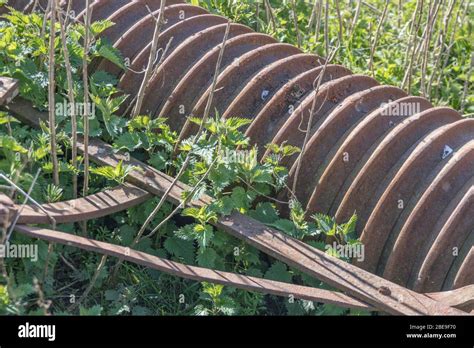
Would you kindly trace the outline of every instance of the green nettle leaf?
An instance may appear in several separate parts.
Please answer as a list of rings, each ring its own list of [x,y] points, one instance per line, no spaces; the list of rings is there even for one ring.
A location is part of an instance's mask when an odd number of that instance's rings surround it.
[[[14,137],[8,136],[0,135],[0,149],[5,149],[9,150],[13,152],[16,152],[24,154],[28,152],[28,150],[18,143]]]
[[[4,112],[0,112],[0,125],[6,124],[9,123],[21,123],[20,121]]]
[[[280,219],[272,223],[267,225],[277,228],[286,234],[290,236],[296,237],[297,235],[297,230],[295,224],[290,220],[284,219]]]
[[[93,23],[92,23],[90,28],[93,35],[96,36],[97,36],[103,32],[107,29],[115,25],[112,21],[108,20],[100,20]]]
[[[220,200],[219,199],[216,205],[217,207],[217,212],[223,216],[230,215],[232,212],[236,207],[234,204],[234,202],[231,197],[227,196],[223,196]]]
[[[53,184],[48,184],[47,188],[46,189],[45,198],[48,203],[53,203],[58,202],[61,200],[63,193],[63,189],[60,187],[56,186]]]
[[[100,316],[102,312],[103,308],[103,307],[99,305],[95,305],[95,306],[88,308],[86,308],[82,306],[80,306],[80,315],[83,316]]]
[[[113,115],[119,108],[122,103],[127,99],[128,95],[123,95],[115,98],[109,97],[105,99],[97,96],[91,96],[91,97],[97,107],[100,111],[104,124],[108,133],[112,138],[116,138],[126,124],[126,120],[124,118]]]
[[[166,153],[162,152],[157,152],[152,155],[148,161],[154,168],[161,171],[165,169],[168,164],[170,164],[170,162]],[[128,134],[130,133],[125,133]]]
[[[237,187],[233,189],[231,196],[232,199],[236,208],[237,208],[242,212],[244,212],[249,209],[250,205],[253,200],[253,199],[244,188],[240,187]]]
[[[123,150],[134,151],[142,147],[143,143],[139,134],[137,133],[128,133],[128,132],[121,135],[115,140],[114,144],[114,148],[118,151]]]
[[[270,183],[273,181],[272,176],[272,172],[267,170],[261,169],[255,169],[251,177],[251,182],[249,183]]]
[[[209,268],[214,268],[215,266],[215,262],[218,256],[216,252],[213,248],[207,248],[205,249],[200,249],[196,258],[199,266]]]
[[[104,58],[110,61],[116,65],[123,69],[126,69],[124,62],[124,60],[119,50],[108,43],[103,43],[99,48],[97,53],[99,56]]]
[[[168,237],[164,243],[164,248],[172,255],[183,260],[186,264],[194,264],[194,256],[195,252],[193,242],[185,240],[175,237]]]
[[[308,224],[305,219],[305,212],[300,202],[294,199],[290,200],[290,217],[293,222],[298,229],[305,230],[308,228]]]
[[[249,125],[254,120],[247,118],[239,118],[231,117],[226,120],[226,126],[231,130],[237,130],[241,127],[246,126],[244,125]]]
[[[109,180],[115,181],[121,184],[124,183],[125,179],[129,174],[135,170],[141,170],[141,168],[134,166],[128,165],[124,165],[122,160],[114,167],[110,166],[106,166],[95,168],[90,168],[90,172],[97,175],[102,176]]]
[[[198,208],[190,207],[183,210],[182,215],[192,217],[197,220],[203,225],[209,222],[213,222],[217,221],[217,216],[216,212],[210,210],[208,206],[204,206],[200,208]]]
[[[209,225],[196,224],[194,227],[193,232],[194,230],[195,237],[201,247],[202,248],[206,248],[209,244],[214,234],[213,227]]]
[[[346,236],[348,236],[354,233],[356,228],[357,220],[357,216],[358,215],[354,214],[347,223],[343,225],[342,230],[343,234]]]
[[[209,174],[209,179],[212,183],[213,186],[216,193],[220,192],[232,182],[235,177],[233,170],[224,164],[220,164],[214,168],[216,169],[211,170]]]
[[[266,272],[264,277],[267,279],[275,280],[290,283],[292,280],[292,276],[290,272],[288,271],[287,266],[283,263],[279,261],[276,261]]]
[[[319,230],[323,233],[329,236],[334,235],[335,235],[336,231],[336,228],[335,223],[331,217],[323,215],[324,214],[316,214],[311,217],[315,220],[315,221]]]
[[[261,222],[266,224],[270,224],[278,220],[279,218],[278,213],[271,202],[265,202],[263,203],[258,203],[255,210],[249,212],[249,215],[255,219]]]
[[[222,293],[224,286],[219,284],[213,284],[205,282],[202,283],[203,287],[203,293],[207,294],[212,300],[216,301]]]

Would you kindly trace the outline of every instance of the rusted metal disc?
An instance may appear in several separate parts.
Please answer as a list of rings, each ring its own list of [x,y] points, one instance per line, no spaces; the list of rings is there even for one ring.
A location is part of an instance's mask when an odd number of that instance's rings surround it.
[[[455,289],[463,287],[474,283],[474,248],[471,244],[471,248],[468,254],[465,258],[458,271],[454,280],[453,287],[451,288]]]
[[[369,213],[383,192],[378,192],[379,185],[382,184],[387,175],[392,168],[409,148],[420,141],[428,133],[445,124],[454,122],[460,119],[459,113],[449,108],[440,107],[431,109],[411,117],[393,129],[378,146],[367,161],[361,164],[363,168],[358,171],[357,177],[350,184],[349,188],[343,188],[330,211],[331,214],[335,213],[337,221],[347,221],[355,211],[358,215],[358,227],[359,231],[363,229]],[[342,201],[339,199],[343,197]]]
[[[470,142],[465,146],[451,158],[443,169],[437,176],[419,200],[400,232],[394,244],[383,273],[384,277],[400,284],[406,284],[410,275],[412,267],[416,261],[417,255],[423,248],[425,241],[430,239],[430,234],[439,232],[436,222],[453,197],[457,194],[464,184],[472,178],[474,171],[474,142]]]
[[[293,112],[275,136],[271,143],[279,145],[284,143],[302,148],[303,143],[314,99],[316,98],[315,111],[310,129],[311,135],[324,120],[328,114],[346,98],[351,95],[378,85],[378,82],[372,78],[361,75],[349,75],[327,83],[319,87],[315,98],[315,91],[309,94]],[[290,168],[298,156],[293,154],[293,156],[285,158],[280,162]],[[268,155],[269,151],[264,154],[264,157]]]
[[[147,8],[147,1],[143,1],[137,0],[129,3],[121,7],[107,18],[110,21],[114,23],[114,25],[104,31],[101,35],[101,37],[106,38],[109,42],[114,43],[129,29],[140,20],[145,17],[149,14],[149,10],[156,11],[159,6],[159,1],[157,1],[153,4]]]
[[[314,80],[318,79],[324,67],[316,67],[297,76],[289,81],[277,91],[273,97],[268,101],[258,113],[254,120],[245,133],[250,139],[250,144],[259,146],[259,157],[263,156],[263,147],[270,142],[286,120],[297,106],[313,89]],[[328,65],[322,78],[321,82],[322,84],[351,74],[351,70],[339,65]]]
[[[95,21],[107,19],[108,17],[123,6],[130,2],[129,0],[96,0],[90,3],[91,23],[95,22]],[[86,13],[85,4],[83,11],[78,14],[77,19],[82,20]]]
[[[368,153],[370,148],[375,149],[376,145],[381,142],[386,134],[398,124],[415,113],[420,112],[432,107],[431,103],[425,99],[420,97],[413,97],[409,96],[389,103],[385,106],[375,110],[361,121],[355,128],[351,130],[347,137],[339,146],[336,153],[331,156],[329,165],[323,167],[324,171],[319,179],[317,187],[313,192],[309,200],[307,207],[308,215],[316,212],[327,213],[335,200],[339,192],[343,191],[342,188],[345,182],[355,177],[357,165],[364,162],[363,157],[368,158]],[[401,107],[404,105],[416,105],[416,108]]]
[[[17,0],[13,1],[9,1],[6,5],[12,7],[16,10],[20,11],[24,11],[26,7],[30,4],[30,0]],[[8,9],[4,6],[0,6],[0,14],[7,13],[8,13]]]
[[[468,184],[466,189],[461,190],[447,208],[445,212],[449,217],[436,239],[431,245],[429,251],[423,261],[421,267],[412,274],[409,284],[415,291],[422,292],[430,292],[441,291],[444,280],[454,260],[457,256],[457,252],[462,246],[469,234],[473,232],[471,217],[474,210],[474,187],[471,180]],[[471,271],[474,275],[474,267]]]
[[[472,262],[474,255],[474,229],[471,228],[471,232],[466,239],[460,248],[457,250],[457,254],[449,271],[443,283],[442,291],[444,291],[452,289],[462,287],[459,285],[465,283],[460,279],[466,279],[466,274],[471,273],[473,268],[471,267],[467,268],[471,271],[466,273],[464,270],[461,274],[461,269],[467,270],[465,266],[467,266]],[[464,275],[462,278],[457,275]],[[472,284],[472,282],[467,282]]]
[[[374,110],[378,108],[383,104],[406,96],[405,92],[398,88],[390,86],[377,86],[354,94],[347,98],[328,115],[325,119],[321,119],[316,126],[316,130],[309,140],[303,153],[300,154],[303,165],[300,168],[298,178],[296,178],[297,166],[297,162],[294,163],[289,174],[288,187],[294,187],[293,183],[296,179],[295,195],[302,204],[306,206],[313,191],[318,190],[317,184],[319,179],[327,164],[327,158],[334,154],[341,143],[350,133],[353,127],[366,117]],[[330,207],[327,201],[318,200],[316,202],[316,211],[321,212],[326,212]]]
[[[276,61],[301,52],[300,50],[291,45],[285,44],[275,43],[258,48],[238,58],[219,75],[212,104],[210,109],[213,116],[215,109],[221,115],[239,92],[255,74],[266,66]],[[199,100],[193,110],[191,115],[202,119],[210,93],[210,86]],[[197,126],[187,121],[183,129],[180,134],[180,139],[183,139],[193,134],[197,131]]]
[[[185,73],[210,50],[222,42],[226,29],[227,24],[222,24],[204,30],[194,35],[186,40],[171,54],[167,56],[150,81],[147,91],[148,96],[145,100],[142,109],[142,113],[154,115],[159,113],[166,100],[167,96],[171,93]],[[243,25],[237,24],[231,24],[228,39],[251,32],[251,29]]]
[[[156,21],[155,23],[156,18],[159,14],[159,10],[157,10],[143,18],[130,28],[114,43],[114,47],[119,50],[124,58],[131,62],[135,59],[136,55],[152,41]],[[177,23],[191,17],[201,14],[205,14],[208,12],[203,9],[195,6],[182,4],[177,4],[166,7],[164,16],[166,21],[160,30],[163,32],[168,28]],[[122,69],[114,64],[106,60],[102,60],[97,70],[104,70],[117,77],[122,71]]]
[[[71,9],[76,15],[76,17],[84,10],[85,6],[86,5],[84,0],[69,0],[72,2],[71,5]],[[65,9],[65,4],[64,7]]]
[[[186,120],[185,117],[190,113],[198,99],[211,85],[214,74],[217,61],[222,45],[218,45],[211,50],[194,65],[180,81],[174,90],[169,96],[165,104],[160,113],[159,117],[167,117],[168,121],[172,128],[179,129],[183,126]],[[228,66],[237,58],[250,51],[262,46],[276,42],[276,40],[267,35],[255,33],[250,33],[235,37],[227,41],[221,64],[221,71]],[[195,88],[188,88],[192,86]]]
[[[382,274],[393,250],[393,246],[394,246],[400,233],[406,224],[416,207],[424,193],[430,190],[430,188],[437,177],[446,171],[446,161],[442,161],[425,176],[424,180],[418,182],[416,187],[413,191],[411,198],[409,198],[407,202],[404,202],[404,208],[392,229],[386,242],[382,250],[382,254],[377,265],[377,273]],[[465,150],[466,145],[466,141],[460,143],[458,152]],[[443,148],[442,152],[446,151]],[[450,141],[452,143],[454,139]]]
[[[378,201],[361,235],[361,240],[366,246],[365,258],[363,262],[357,264],[367,270],[375,272],[380,262],[380,257],[389,238],[396,239],[396,232],[392,232],[397,224],[402,226],[406,220],[416,201],[423,191],[427,189],[432,180],[429,176],[437,167],[441,168],[448,158],[443,159],[442,155],[446,145],[450,146],[453,150],[457,150],[474,137],[468,133],[472,130],[472,124],[459,121],[442,127],[425,138],[410,155]],[[390,245],[394,244],[394,240],[390,240],[383,259],[386,259],[391,251]]]
[[[223,17],[207,14],[192,17],[179,22],[169,28],[160,34],[159,38],[158,47],[163,51],[168,45],[167,57],[183,42],[189,37],[207,28],[217,25],[226,23],[228,20]],[[151,43],[141,51],[134,60],[129,70],[127,70],[121,78],[119,84],[119,88],[133,98],[138,92],[142,82],[144,74],[143,72],[146,68],[149,59]],[[126,111],[121,109],[121,114]]]
[[[144,8],[148,7],[150,11],[154,11],[160,8],[161,2],[160,0],[96,0],[90,4],[90,10],[92,15],[91,22],[107,19],[122,8],[126,8],[132,3],[140,3]],[[78,14],[77,18],[80,19],[85,16],[85,1],[83,0],[81,6],[75,4],[75,1],[72,6],[73,10],[76,8],[81,10],[81,12],[77,12]],[[170,6],[178,4],[181,4],[185,1],[179,0],[166,0],[166,6]],[[124,22],[118,22],[116,23],[119,27],[129,25]],[[148,10],[145,14],[149,14]]]
[[[316,55],[303,54],[299,54],[274,62],[254,76],[246,86],[237,96],[227,108],[222,117],[225,118],[233,117],[250,118],[254,119],[258,112],[284,84],[293,78],[304,72],[319,66],[324,63],[324,59]]]

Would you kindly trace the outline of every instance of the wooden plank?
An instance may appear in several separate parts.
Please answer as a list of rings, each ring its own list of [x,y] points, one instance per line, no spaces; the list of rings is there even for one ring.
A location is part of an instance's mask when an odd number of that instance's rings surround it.
[[[0,106],[8,104],[12,99],[18,95],[19,91],[19,84],[18,80],[10,78],[4,77],[0,77]]]
[[[215,226],[242,240],[246,241],[260,250],[278,259],[307,274],[323,281],[348,294],[381,310],[391,314],[420,315],[461,315],[466,313],[438,302],[427,296],[405,288],[324,253],[323,252],[239,213],[234,213],[230,216],[224,217],[215,222]],[[143,168],[143,172],[133,172],[128,176],[127,180],[156,195],[162,195],[173,179],[139,161],[124,155],[115,153],[110,145],[94,138],[90,144],[89,153],[92,161],[104,164],[116,166],[121,159],[125,164],[138,165]],[[46,115],[29,110],[26,102],[20,100],[8,106],[17,118],[32,125],[39,124],[39,119],[44,119]],[[187,186],[181,183],[173,188],[170,200],[175,203],[179,202],[183,192]],[[211,202],[211,197],[206,196],[193,204],[197,206]],[[83,148],[82,139],[78,139],[78,147],[82,152]]]
[[[140,265],[158,270],[175,276],[198,281],[204,281],[262,293],[301,299],[323,303],[327,303],[349,308],[369,310],[375,310],[374,308],[362,302],[343,294],[327,290],[291,284],[254,277],[182,264],[121,246],[60,232],[39,228],[18,225],[14,230],[31,237],[95,252],[105,255],[116,257]]]

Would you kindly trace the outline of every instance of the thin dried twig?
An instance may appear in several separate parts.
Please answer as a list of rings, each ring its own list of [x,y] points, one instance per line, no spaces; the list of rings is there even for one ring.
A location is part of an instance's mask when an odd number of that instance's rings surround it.
[[[471,54],[470,66],[466,75],[466,79],[464,84],[463,93],[461,98],[461,102],[460,113],[464,113],[464,110],[467,102],[468,90],[468,86],[470,82],[474,67],[474,53]]]
[[[107,260],[107,256],[106,255],[102,255],[101,259],[94,273],[88,286],[84,292],[78,300],[68,308],[68,311],[74,311],[87,297],[92,290],[95,285],[100,274],[100,273],[105,265]]]
[[[315,0],[312,9],[310,19],[308,23],[307,30],[312,30],[313,27],[316,21],[318,9],[320,4],[319,0]]]
[[[338,19],[339,28],[338,35],[339,45],[342,45],[343,35],[343,22],[342,18],[339,4],[339,0],[336,0],[335,3],[336,11]]]
[[[316,21],[315,28],[314,27],[315,33],[315,43],[317,44],[319,39],[319,35],[321,23],[322,11],[323,4],[323,0],[318,0],[318,5]]]
[[[441,3],[435,1],[433,8],[430,12],[428,20],[427,33],[425,39],[422,62],[421,75],[421,80],[420,91],[422,95],[426,97],[426,73],[428,61],[428,57],[433,28],[440,8]]]
[[[328,25],[329,19],[329,0],[326,0],[325,5],[325,17],[324,30],[324,34],[325,48],[326,56],[329,56],[329,23]]]
[[[9,228],[9,230],[6,236],[5,242],[8,242],[12,234],[20,216],[26,204],[29,200],[31,198],[31,194],[36,184],[38,178],[41,171],[41,168],[38,170],[31,183],[27,193],[23,196],[25,196],[24,200],[22,204],[16,213],[15,217],[11,224]]]
[[[405,74],[401,86],[403,89],[407,84],[407,90],[410,91],[411,87],[412,68],[415,57],[416,50],[416,46],[418,35],[418,31],[423,15],[423,6],[424,0],[419,0],[417,3],[417,7],[413,17],[415,21],[413,27],[411,45],[410,43],[407,52],[411,50],[410,58],[406,60],[408,63],[405,69]],[[418,13],[418,18],[417,16]]]
[[[52,0],[49,0],[47,6],[47,7],[45,10],[43,20],[41,32],[40,36],[43,37],[45,37],[46,32],[47,20],[50,13],[51,8],[51,4]]]
[[[89,101],[90,103],[89,94],[88,65],[88,57],[90,41],[91,10],[89,0],[86,0],[85,21],[84,51],[83,58],[83,68],[82,72],[83,76],[84,102],[83,129],[84,137],[84,172],[83,195],[84,197],[87,196],[89,187],[89,156],[88,152],[89,140],[89,116]]]
[[[274,32],[277,28],[276,19],[275,20],[274,10],[271,5],[269,1],[270,0],[264,0],[264,2],[267,18],[267,22],[269,19],[272,24],[272,29]]]
[[[434,63],[430,79],[428,83],[427,90],[427,96],[430,97],[433,83],[435,77],[439,72],[439,67],[444,49],[446,39],[448,34],[449,26],[452,16],[456,2],[456,0],[450,0],[450,3],[448,4],[448,8],[443,19],[443,25],[438,34],[438,38],[434,41],[438,43],[438,47],[433,50],[433,59]]]
[[[156,21],[154,31],[147,67],[138,93],[136,102],[134,108],[132,112],[132,117],[138,116],[140,114],[143,103],[145,96],[147,87],[154,70],[154,63],[158,50],[158,46],[159,36],[161,32],[161,28],[164,21],[164,9],[166,5],[166,0],[161,0],[159,15]]]
[[[370,56],[369,61],[369,68],[371,71],[373,77],[375,75],[374,71],[373,62],[375,52],[378,41],[381,28],[384,24],[388,9],[388,6],[390,2],[390,0],[386,0],[382,15],[378,24],[372,45],[371,46]]]
[[[296,4],[296,0],[293,0],[291,4],[292,4],[293,20],[296,33],[297,37],[297,44],[298,48],[301,48],[302,46],[302,39],[300,31],[298,24],[298,16]]]
[[[358,0],[356,8],[356,10],[350,29],[349,34],[349,38],[352,38],[360,13],[362,2],[362,0]]]
[[[312,129],[314,115],[316,114],[316,105],[318,94],[319,89],[321,85],[328,65],[334,58],[339,50],[340,46],[339,45],[333,49],[333,50],[326,60],[322,69],[317,78],[316,85],[314,89],[314,98],[313,98],[307,125],[305,132],[305,137],[302,146],[300,154],[298,157],[297,162],[292,188],[292,192],[296,192],[297,185],[299,173],[301,168],[302,160],[303,155],[311,135],[311,127]]]
[[[444,54],[445,58],[441,69],[439,69],[440,73],[437,80],[437,90],[439,93],[440,86],[440,82],[443,74],[441,72],[445,70],[449,62],[450,55],[453,44],[454,46],[454,41],[455,35],[457,31],[459,23],[463,23],[467,13],[467,11],[470,5],[470,1],[461,0],[456,14],[455,19],[446,51]],[[462,10],[462,15],[461,13]]]
[[[53,182],[57,187],[59,184],[59,168],[57,154],[56,132],[55,101],[55,55],[56,13],[56,0],[50,0],[51,7],[50,26],[49,48],[48,71],[48,77],[49,81],[48,88],[48,94],[49,120],[50,135],[51,157],[53,169]]]
[[[78,154],[77,149],[77,119],[75,109],[75,101],[74,86],[72,72],[72,65],[71,67],[69,52],[67,46],[67,41],[66,32],[68,24],[67,20],[68,16],[67,15],[70,11],[72,1],[68,0],[66,14],[62,20],[61,17],[61,7],[58,7],[58,17],[60,28],[62,47],[65,65],[68,90],[68,99],[71,107],[67,109],[72,111],[70,115],[71,119],[72,147],[72,165],[74,169],[72,176],[73,198],[77,198],[78,188],[78,179],[77,175],[78,163],[77,158]]]

